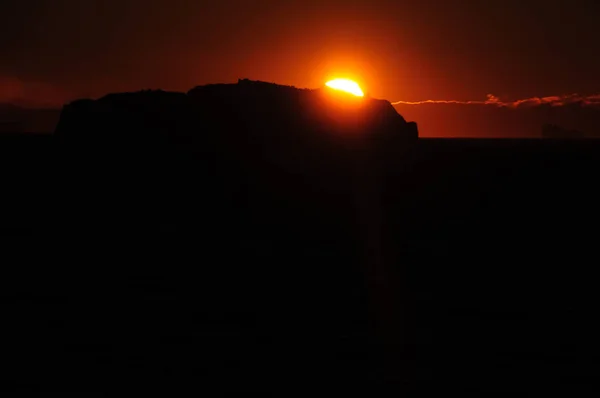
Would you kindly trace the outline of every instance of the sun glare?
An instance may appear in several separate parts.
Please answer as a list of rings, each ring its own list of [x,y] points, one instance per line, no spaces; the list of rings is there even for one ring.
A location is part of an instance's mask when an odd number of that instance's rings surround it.
[[[333,79],[335,80],[328,81],[325,85],[333,89],[343,91],[362,98],[364,94],[359,85],[355,82],[351,80],[347,79]]]

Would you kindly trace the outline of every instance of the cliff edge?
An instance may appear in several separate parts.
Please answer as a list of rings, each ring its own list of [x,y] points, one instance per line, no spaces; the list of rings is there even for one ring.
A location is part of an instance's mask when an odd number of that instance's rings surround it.
[[[235,84],[215,84],[195,87],[186,93],[181,93],[152,90],[129,93],[109,94],[97,100],[78,100],[64,106],[54,134],[64,142],[134,146],[161,145],[168,143],[180,144],[199,149],[211,138],[220,141],[224,139],[247,141],[267,140],[290,143],[309,140],[352,139],[351,137],[387,137],[404,142],[417,140],[418,134],[416,124],[405,120],[388,101],[356,97],[326,88],[310,90],[244,79]]]

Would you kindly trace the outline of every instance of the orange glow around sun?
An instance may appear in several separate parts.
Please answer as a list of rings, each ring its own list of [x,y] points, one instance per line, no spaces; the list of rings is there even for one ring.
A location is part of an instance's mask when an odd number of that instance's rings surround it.
[[[363,97],[364,95],[363,91],[357,83],[351,80],[338,78],[338,79],[331,80],[326,83],[326,87],[327,86],[333,89],[343,91],[358,97]]]

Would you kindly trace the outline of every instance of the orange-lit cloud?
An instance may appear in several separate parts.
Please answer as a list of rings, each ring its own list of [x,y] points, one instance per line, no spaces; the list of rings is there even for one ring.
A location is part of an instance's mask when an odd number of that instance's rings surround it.
[[[497,97],[489,93],[486,100],[461,101],[457,100],[428,100],[411,102],[409,101],[400,101],[392,102],[393,105],[411,105],[434,104],[453,104],[476,105],[491,105],[499,107],[515,108],[535,106],[546,104],[553,106],[562,106],[570,104],[579,104],[583,106],[600,106],[600,94],[584,96],[576,94],[571,94],[559,96],[535,97],[513,101],[502,101]]]

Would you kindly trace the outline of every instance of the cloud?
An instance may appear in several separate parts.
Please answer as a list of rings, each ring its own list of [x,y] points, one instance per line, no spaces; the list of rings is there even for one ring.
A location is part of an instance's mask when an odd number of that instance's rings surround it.
[[[61,106],[72,97],[68,92],[53,85],[41,82],[31,81],[26,81],[15,77],[5,76],[0,76],[0,103],[9,103],[31,107],[54,107]]]
[[[562,106],[570,104],[578,104],[584,106],[596,106],[600,107],[600,94],[584,96],[576,94],[571,94],[559,96],[535,97],[513,101],[502,101],[497,97],[489,93],[486,100],[458,101],[460,100],[428,100],[411,102],[409,101],[400,101],[392,102],[392,105],[411,105],[434,104],[450,104],[473,105],[491,105],[499,107],[513,108],[517,108],[537,106],[547,104],[551,106]]]

